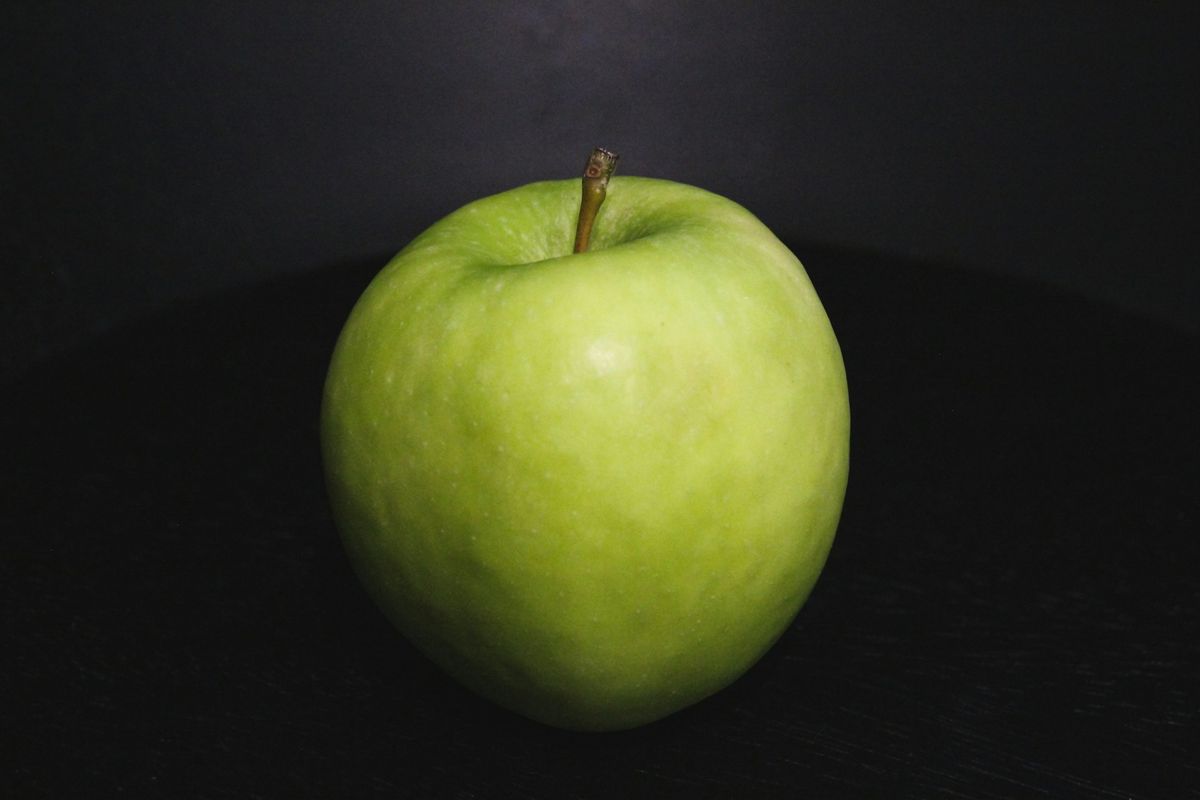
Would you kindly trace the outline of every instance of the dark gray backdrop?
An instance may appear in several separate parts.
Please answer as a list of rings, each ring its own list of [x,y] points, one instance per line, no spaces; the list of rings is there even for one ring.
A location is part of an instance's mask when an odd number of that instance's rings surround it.
[[[622,172],[666,177],[705,186],[742,202],[792,244],[816,241],[1045,280],[1195,331],[1196,99],[1196,13],[1185,3],[693,3],[659,2],[409,3],[7,3],[0,26],[4,121],[0,137],[3,366],[11,369],[176,300],[293,271],[384,257],[437,217],[476,197],[536,179],[573,175],[593,143],[620,150]]]

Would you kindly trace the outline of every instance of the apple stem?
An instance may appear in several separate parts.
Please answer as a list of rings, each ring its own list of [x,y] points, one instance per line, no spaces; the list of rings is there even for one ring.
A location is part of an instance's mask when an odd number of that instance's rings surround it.
[[[619,155],[603,148],[596,147],[590,155],[585,166],[582,182],[582,194],[574,248],[574,253],[582,253],[587,251],[594,220],[605,198],[608,182],[615,169]]]

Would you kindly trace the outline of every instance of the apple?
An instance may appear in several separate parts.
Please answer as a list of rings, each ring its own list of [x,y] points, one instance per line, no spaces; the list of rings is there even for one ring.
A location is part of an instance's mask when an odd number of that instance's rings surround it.
[[[598,204],[580,199],[578,179],[534,183],[470,203],[420,234],[374,278],[350,314],[333,353],[324,393],[320,431],[331,506],[350,560],[366,589],[399,630],[436,664],[477,693],[536,721],[576,730],[618,730],[642,725],[687,707],[729,685],[757,661],[788,627],[818,580],[838,525],[848,475],[849,403],[841,352],[823,306],[798,259],[749,211],[714,193],[667,180],[603,175]]]

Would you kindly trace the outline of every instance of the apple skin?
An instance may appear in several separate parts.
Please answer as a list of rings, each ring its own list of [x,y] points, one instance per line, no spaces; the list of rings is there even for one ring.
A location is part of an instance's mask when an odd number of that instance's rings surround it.
[[[847,482],[850,414],[842,355],[825,312],[799,260],[759,221],[736,203],[693,186],[623,175],[612,180],[587,253],[570,254],[581,191],[577,179],[532,184],[471,203],[432,226],[395,257],[368,286],[342,331],[328,373],[322,412],[322,446],[332,507],[350,560],[366,589],[399,630],[434,662],[477,693],[534,720],[575,730],[624,730],[664,717],[729,685],[758,660],[787,628],[817,581],[835,535]]]

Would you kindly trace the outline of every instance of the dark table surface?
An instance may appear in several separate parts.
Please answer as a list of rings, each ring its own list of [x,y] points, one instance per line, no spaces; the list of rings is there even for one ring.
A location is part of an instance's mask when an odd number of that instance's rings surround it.
[[[0,797],[651,797],[1174,798],[1198,795],[1200,714],[1197,463],[1198,339],[1045,287],[854,253],[798,247],[835,323],[846,357],[854,417],[852,472],[843,520],[828,566],[810,601],[778,645],[734,687],[664,721],[630,732],[603,735],[557,732],[500,710],[457,687],[395,634],[357,585],[339,546],[323,491],[315,428],[324,369],[340,324],[377,265],[347,265],[183,306],[38,366],[4,387],[0,663]]]

